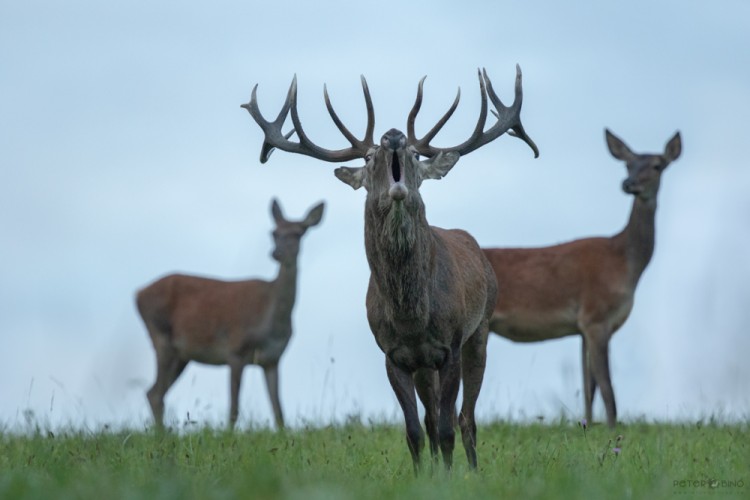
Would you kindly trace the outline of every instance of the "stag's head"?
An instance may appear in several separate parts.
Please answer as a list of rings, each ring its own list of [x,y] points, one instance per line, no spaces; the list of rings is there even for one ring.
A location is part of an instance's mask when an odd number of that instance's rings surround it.
[[[419,151],[409,143],[406,134],[396,129],[391,129],[383,135],[379,145],[371,147],[364,158],[366,164],[362,167],[338,167],[334,173],[338,178],[356,190],[363,186],[372,198],[377,199],[381,207],[395,203],[400,204],[411,196],[418,196],[418,189],[424,179],[440,179],[457,163],[460,155],[455,151],[444,152],[440,151],[432,157],[421,159]]]
[[[644,200],[650,200],[656,197],[660,184],[660,178],[662,173],[670,163],[678,158],[681,152],[681,138],[678,131],[666,144],[664,154],[636,154],[620,139],[605,128],[606,141],[610,152],[616,158],[626,162],[628,177],[623,181],[622,188],[625,193],[634,195]]]
[[[525,141],[538,157],[538,148],[525,132],[520,119],[522,100],[522,76],[520,67],[516,66],[515,98],[511,106],[505,106],[494,91],[486,71],[478,72],[481,100],[480,116],[472,133],[467,140],[456,146],[445,148],[434,147],[430,143],[453,114],[460,100],[460,89],[450,109],[421,139],[415,135],[415,121],[422,102],[424,78],[419,83],[416,100],[408,117],[406,134],[394,128],[386,132],[377,144],[374,140],[374,111],[369,90],[365,78],[361,78],[368,118],[364,138],[358,139],[346,128],[334,110],[324,86],[325,103],[332,120],[351,146],[341,150],[327,150],[313,143],[303,129],[297,110],[297,84],[294,78],[287,94],[287,99],[275,120],[267,121],[260,112],[257,101],[257,84],[253,90],[250,102],[244,106],[265,134],[260,159],[264,164],[275,148],[330,162],[340,163],[363,158],[366,164],[361,167],[339,167],[335,172],[337,177],[355,189],[364,186],[367,192],[366,212],[376,220],[384,222],[388,228],[382,235],[400,249],[408,252],[415,237],[416,226],[409,221],[424,219],[424,206],[418,191],[423,179],[440,179],[455,165],[459,158],[496,139],[506,132]],[[488,113],[488,96],[495,108],[493,112],[497,121],[485,131],[485,126]],[[283,134],[282,127],[291,111],[293,129]],[[294,134],[298,135],[298,143],[289,139]]]
[[[297,221],[292,221],[285,218],[278,202],[275,198],[271,205],[271,212],[275,222],[276,226],[272,233],[274,241],[274,249],[272,252],[272,257],[279,262],[287,265],[295,263],[299,252],[301,239],[309,228],[320,223],[324,209],[324,203],[322,202],[310,209],[304,219]]]

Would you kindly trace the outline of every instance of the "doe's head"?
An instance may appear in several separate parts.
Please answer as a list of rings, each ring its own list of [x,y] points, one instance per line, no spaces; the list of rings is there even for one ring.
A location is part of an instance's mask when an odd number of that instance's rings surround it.
[[[636,196],[645,200],[653,199],[658,192],[661,174],[671,162],[677,159],[681,153],[681,137],[679,131],[668,141],[662,154],[636,154],[620,139],[605,128],[605,136],[610,153],[616,158],[626,162],[628,177],[623,181],[622,186],[623,191]]]
[[[272,257],[279,262],[283,264],[290,264],[296,262],[299,251],[301,238],[306,233],[307,229],[320,223],[323,215],[325,203],[321,202],[311,208],[303,219],[298,221],[292,221],[285,218],[277,199],[272,199],[271,212],[276,225],[272,233],[274,241],[274,249],[272,252]]]

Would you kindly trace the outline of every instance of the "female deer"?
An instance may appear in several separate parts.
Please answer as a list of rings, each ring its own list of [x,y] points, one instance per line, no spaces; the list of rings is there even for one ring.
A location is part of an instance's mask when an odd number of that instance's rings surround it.
[[[240,384],[244,367],[250,363],[263,368],[277,427],[283,429],[284,423],[278,392],[278,363],[292,335],[292,311],[295,303],[298,270],[297,261],[301,239],[308,229],[321,221],[325,204],[320,203],[311,209],[302,221],[288,221],[283,215],[277,201],[273,200],[271,209],[276,225],[273,234],[275,246],[271,256],[280,263],[279,273],[273,281],[254,279],[239,281],[224,281],[180,274],[173,274],[160,279],[138,292],[136,299],[138,310],[145,324],[155,349],[157,361],[157,378],[147,395],[157,426],[163,426],[164,396],[190,361],[215,365],[229,365],[231,373],[230,393],[231,397],[230,425],[234,426],[237,419]]]

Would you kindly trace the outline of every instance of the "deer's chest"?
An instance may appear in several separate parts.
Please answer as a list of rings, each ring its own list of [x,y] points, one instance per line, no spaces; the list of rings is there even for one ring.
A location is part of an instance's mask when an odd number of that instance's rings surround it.
[[[378,345],[390,361],[402,368],[411,372],[419,368],[439,369],[448,358],[450,351],[449,339],[444,339],[440,334],[440,330],[418,321],[403,321],[395,323],[371,321],[372,331]]]

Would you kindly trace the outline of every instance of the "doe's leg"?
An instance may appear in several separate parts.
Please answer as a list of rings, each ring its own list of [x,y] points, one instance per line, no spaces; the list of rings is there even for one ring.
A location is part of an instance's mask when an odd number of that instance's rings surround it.
[[[238,417],[239,409],[239,396],[242,376],[245,364],[240,361],[231,361],[230,364],[230,411],[229,420],[230,428],[234,428]]]
[[[586,338],[583,334],[582,337],[582,362],[583,384],[583,388],[585,408],[585,417],[587,422],[593,422],[592,417],[593,401],[597,385],[591,369],[591,363]]]
[[[598,385],[604,404],[606,410],[608,427],[615,428],[617,416],[615,398],[611,380],[608,351],[609,332],[602,326],[593,326],[587,328],[584,333],[587,337],[586,343],[588,348],[590,368],[595,384]]]
[[[264,372],[267,389],[273,410],[277,429],[282,430],[284,429],[284,421],[279,396],[278,373],[278,364],[264,366]]]
[[[155,349],[157,361],[157,374],[155,382],[151,388],[147,391],[147,397],[154,419],[155,424],[159,429],[163,429],[164,425],[163,419],[164,415],[164,396],[183,371],[188,362],[180,359],[176,351],[169,343],[169,339],[160,335],[152,336]]]

